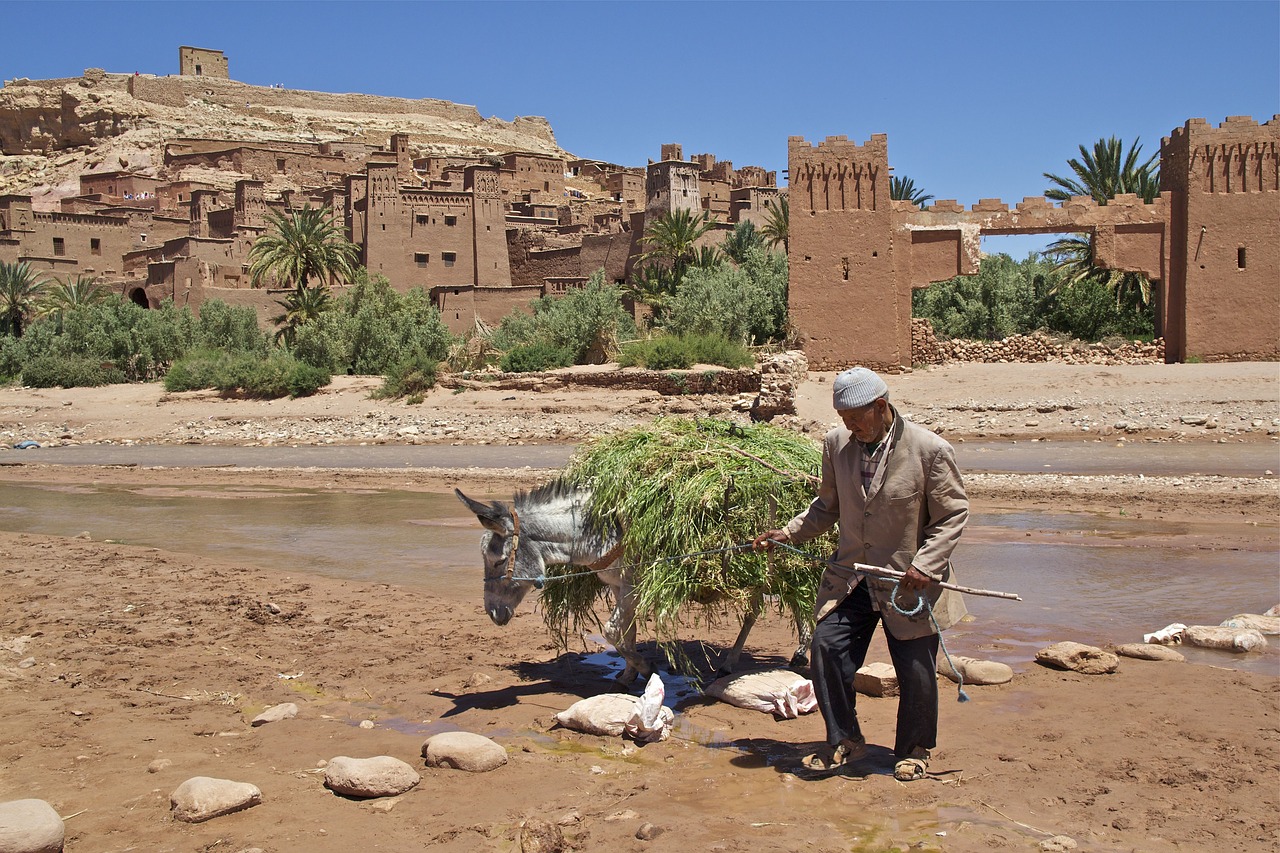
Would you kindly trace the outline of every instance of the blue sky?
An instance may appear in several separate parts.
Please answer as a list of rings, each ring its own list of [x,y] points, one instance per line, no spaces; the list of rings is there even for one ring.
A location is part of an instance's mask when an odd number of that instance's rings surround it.
[[[547,116],[562,147],[577,155],[640,166],[666,142],[681,142],[687,155],[708,151],[736,163],[785,170],[788,135],[802,136],[812,143],[835,134],[863,143],[874,133],[887,133],[890,165],[929,193],[970,205],[985,197],[1015,202],[1048,188],[1042,172],[1066,172],[1066,160],[1101,137],[1140,138],[1145,153],[1157,153],[1161,137],[1194,116],[1219,124],[1227,115],[1249,115],[1264,122],[1280,111],[1280,1],[1137,2],[467,2],[2,2],[0,14],[9,36],[0,55],[0,77],[63,78],[97,66],[113,72],[177,73],[179,44],[222,49],[228,56],[233,80],[322,91],[438,98],[475,105],[484,117]],[[991,245],[1019,256],[1022,237]]]

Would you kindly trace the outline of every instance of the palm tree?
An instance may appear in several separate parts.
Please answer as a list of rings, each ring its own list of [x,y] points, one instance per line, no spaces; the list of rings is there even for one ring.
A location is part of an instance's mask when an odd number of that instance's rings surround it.
[[[784,253],[789,252],[789,200],[787,196],[779,196],[777,200],[766,203],[765,212],[766,220],[760,231],[761,236],[772,245],[782,244]]]
[[[657,263],[668,268],[677,284],[687,269],[694,264],[698,256],[697,241],[714,227],[708,213],[704,211],[700,216],[696,216],[688,209],[679,209],[659,216],[646,228],[643,241],[647,248],[642,257],[643,261]]]
[[[317,209],[307,206],[287,214],[272,213],[269,222],[272,230],[257,239],[249,251],[249,273],[254,287],[261,287],[269,277],[284,287],[305,288],[312,279],[331,284],[335,281],[349,283],[354,277],[358,263],[359,248],[347,240],[327,207]]]
[[[1113,136],[1095,143],[1091,152],[1080,144],[1081,160],[1073,158],[1067,162],[1075,177],[1068,178],[1049,173],[1042,174],[1056,185],[1045,191],[1046,198],[1062,201],[1074,196],[1089,196],[1102,206],[1117,194],[1134,193],[1150,204],[1159,191],[1158,153],[1142,162],[1140,142],[1136,139],[1125,154],[1123,141]],[[1055,270],[1063,274],[1062,286],[1070,286],[1086,279],[1099,280],[1115,293],[1117,307],[1128,305],[1138,308],[1151,304],[1151,284],[1149,279],[1140,273],[1116,271],[1095,266],[1092,240],[1087,236],[1073,235],[1054,241],[1042,254],[1055,263]]]
[[[923,209],[926,202],[934,198],[933,194],[926,194],[922,188],[916,188],[912,179],[906,176],[890,176],[890,199],[908,201]]]
[[[16,338],[21,337],[27,317],[35,311],[38,302],[46,287],[45,279],[25,262],[6,263],[0,262],[0,317],[3,317],[4,331]]]
[[[1046,198],[1061,201],[1073,196],[1090,196],[1102,206],[1118,194],[1134,193],[1150,204],[1159,190],[1158,152],[1140,164],[1141,144],[1136,138],[1127,154],[1123,153],[1123,142],[1115,136],[1095,142],[1092,153],[1080,144],[1081,160],[1069,159],[1068,164],[1076,178],[1065,178],[1048,172],[1042,175],[1057,185],[1045,191]]]
[[[81,274],[71,278],[53,282],[39,307],[39,313],[43,316],[61,316],[64,312],[80,307],[99,304],[112,293],[97,277]]]
[[[720,250],[735,263],[742,264],[750,251],[763,247],[763,240],[759,231],[751,220],[745,220],[738,223],[721,244]]]
[[[299,327],[320,317],[329,306],[331,293],[326,285],[312,288],[299,285],[284,300],[275,300],[284,309],[283,313],[270,319],[279,328],[275,336],[276,343],[283,342],[286,347],[292,347]]]

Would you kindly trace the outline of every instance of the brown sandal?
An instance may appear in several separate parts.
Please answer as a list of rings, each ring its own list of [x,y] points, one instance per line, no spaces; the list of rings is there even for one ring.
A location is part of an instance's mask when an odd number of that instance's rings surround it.
[[[895,764],[894,775],[896,780],[905,782],[919,780],[925,778],[927,774],[928,760],[930,756],[929,751],[922,748],[916,747],[909,756],[900,760]]]
[[[855,741],[845,740],[833,748],[827,747],[816,753],[806,756],[801,763],[807,769],[815,771],[827,771],[834,770],[865,757],[867,750],[865,740]]]

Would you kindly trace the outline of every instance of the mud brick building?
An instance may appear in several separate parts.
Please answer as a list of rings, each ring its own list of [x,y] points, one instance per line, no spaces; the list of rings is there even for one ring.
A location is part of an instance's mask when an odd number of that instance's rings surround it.
[[[890,370],[911,365],[911,291],[933,283],[978,272],[982,234],[1090,233],[1098,263],[1112,269],[1143,272],[1155,282],[1158,333],[1166,338],[1166,361],[1279,359],[1280,353],[1280,117],[1261,124],[1247,117],[1231,117],[1217,127],[1193,118],[1161,142],[1161,192],[1150,205],[1133,196],[1120,196],[1103,205],[1077,196],[1057,206],[1043,198],[1028,198],[1011,208],[997,199],[983,199],[967,210],[953,200],[937,201],[924,210],[890,198],[887,138],[877,134],[861,145],[833,136],[815,146],[796,136],[789,140],[790,198],[790,312],[812,366],[835,370],[855,363]]]

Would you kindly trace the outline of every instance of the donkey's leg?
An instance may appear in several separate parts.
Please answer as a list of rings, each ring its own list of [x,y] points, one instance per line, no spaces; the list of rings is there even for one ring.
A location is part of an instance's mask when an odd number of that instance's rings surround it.
[[[635,599],[634,587],[624,580],[614,589],[615,607],[605,627],[605,637],[613,645],[626,661],[625,669],[616,679],[620,685],[629,688],[639,675],[649,676],[652,668],[636,650]]]
[[[753,595],[747,613],[743,616],[742,626],[733,646],[725,655],[718,669],[718,674],[729,674],[735,671],[746,642],[751,631],[763,610],[763,594],[762,590],[756,590]]]
[[[809,665],[809,654],[812,638],[812,631],[807,619],[798,614],[793,614],[796,626],[799,645],[791,658],[789,665],[794,669],[803,669]]]

